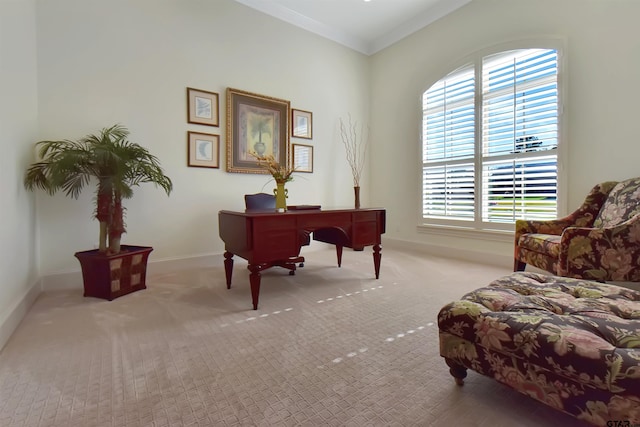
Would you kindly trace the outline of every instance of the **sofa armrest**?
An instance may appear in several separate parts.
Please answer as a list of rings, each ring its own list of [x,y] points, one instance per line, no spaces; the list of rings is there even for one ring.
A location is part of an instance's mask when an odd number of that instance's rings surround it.
[[[581,277],[601,281],[640,281],[640,265],[638,261],[640,257],[640,213],[630,219],[613,227],[597,228],[569,227],[564,230],[561,237],[558,271],[559,275],[570,277]]]
[[[592,226],[610,192],[617,183],[614,180],[596,185],[589,193],[580,207],[570,214],[562,218],[544,221],[536,220],[517,220],[515,227],[515,257],[517,260],[518,244],[520,238],[523,234],[534,233],[538,233],[556,235],[562,235],[565,228],[573,226],[578,227],[588,227]]]

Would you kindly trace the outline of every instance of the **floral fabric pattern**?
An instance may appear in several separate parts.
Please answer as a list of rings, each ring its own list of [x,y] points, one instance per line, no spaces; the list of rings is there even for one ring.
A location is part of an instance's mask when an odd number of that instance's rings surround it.
[[[529,264],[561,276],[602,281],[640,281],[640,177],[620,182],[605,182],[594,187],[589,194],[580,208],[567,217],[551,221],[516,221],[514,260],[514,271],[523,270]]]
[[[454,372],[467,369],[492,377],[518,391],[552,407],[595,425],[603,426],[610,420],[629,420],[631,424],[640,423],[640,292],[617,286],[588,281],[531,273],[517,272],[494,281],[486,287],[478,289],[443,307],[438,316],[440,352]]]
[[[640,178],[635,178],[618,183],[610,192],[604,205],[594,223],[594,227],[598,228],[605,227],[613,227],[622,223],[628,219],[640,214],[640,203],[637,202],[640,200]]]
[[[555,235],[535,233],[527,233],[522,236],[520,240],[520,245],[523,247],[535,252],[541,253],[553,258],[559,258],[561,237],[560,235]]]

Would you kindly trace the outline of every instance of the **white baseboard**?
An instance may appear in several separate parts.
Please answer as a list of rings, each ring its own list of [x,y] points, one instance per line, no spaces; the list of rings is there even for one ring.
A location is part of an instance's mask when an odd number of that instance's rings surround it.
[[[43,291],[49,291],[67,289],[83,289],[82,275],[79,269],[75,271],[45,275],[41,277]]]
[[[177,258],[167,258],[154,260],[152,254],[148,260],[147,274],[164,274],[183,269],[209,267],[222,265],[223,252],[216,253],[200,254]],[[76,270],[46,275],[41,278],[43,291],[51,290],[74,289],[82,290],[83,286],[81,270],[79,268]],[[309,246],[304,246],[302,252],[312,252],[318,250],[322,250],[332,246],[321,242],[312,241]],[[235,257],[236,260],[240,258]]]
[[[218,262],[223,254],[211,254],[197,255],[181,258],[169,258],[157,260],[149,259],[147,269],[147,274],[164,274],[172,271],[193,268],[209,267]],[[68,289],[74,289],[83,290],[82,274],[80,269],[67,272],[50,274],[42,277],[42,287],[44,291],[48,291]]]
[[[209,253],[211,254],[192,255],[192,256],[177,258],[168,258],[156,260],[149,259],[147,270],[147,275],[156,274],[164,274],[180,270],[202,268],[216,266],[221,263],[222,255],[221,253]]]
[[[512,256],[485,252],[435,245],[421,242],[417,242],[385,237],[383,240],[383,247],[387,247],[402,251],[417,252],[442,257],[492,265],[512,269],[513,267],[513,260]]]
[[[422,253],[437,256],[499,266],[511,269],[513,265],[512,257],[498,254],[441,246],[420,242],[416,242],[384,237],[383,246],[399,250]],[[183,269],[208,267],[221,265],[223,253],[208,253],[179,258],[168,258],[157,260],[149,259],[148,268],[148,274],[164,274]],[[82,276],[80,269],[75,271],[46,275],[41,278],[42,287],[44,291],[50,290],[73,289],[83,290]],[[320,242],[312,241],[310,245],[303,247],[303,252],[312,252],[318,250],[325,250],[333,246]]]
[[[79,293],[83,291],[82,275],[80,269],[73,271],[46,275],[37,280],[16,302],[5,318],[0,320],[0,350],[8,340],[41,292],[70,289],[77,289]],[[382,246],[400,250],[414,252],[419,252],[431,255],[487,264],[508,268],[512,267],[513,261],[511,257],[469,250],[465,250],[391,238],[384,238]],[[163,274],[178,270],[216,266],[222,263],[222,253],[211,253],[180,258],[162,259],[156,261],[150,260],[148,266],[148,274]],[[328,249],[332,246],[319,242],[312,242],[310,246],[303,247],[303,252],[309,252]]]
[[[12,306],[7,312],[6,316],[0,320],[0,350],[3,348],[26,314],[42,291],[41,281],[38,280],[33,284],[19,297],[16,300]]]
[[[7,313],[4,318],[0,319],[0,350],[4,347],[30,308],[41,293],[46,291],[67,290],[76,290],[82,293],[83,289],[82,275],[80,269],[79,270],[51,274],[43,276],[39,279],[17,299]],[[149,262],[147,271],[151,274],[161,274],[177,270],[210,266],[221,261],[222,254],[209,254],[177,259],[167,259]]]

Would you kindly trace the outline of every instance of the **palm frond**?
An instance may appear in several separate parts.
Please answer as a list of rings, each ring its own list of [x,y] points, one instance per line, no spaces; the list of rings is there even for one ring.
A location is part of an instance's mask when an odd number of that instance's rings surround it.
[[[120,198],[131,198],[133,194],[133,187],[145,183],[152,183],[164,189],[168,196],[172,190],[172,181],[165,175],[158,159],[145,148],[128,140],[129,131],[123,125],[118,124],[104,128],[97,134],[90,134],[76,141],[68,140],[55,141],[51,140],[37,142],[38,154],[41,160],[29,166],[24,177],[24,184],[27,189],[41,189],[52,195],[61,189],[67,196],[78,198],[83,188],[93,180],[97,180],[96,195],[96,208],[95,215],[103,225],[107,223],[109,237],[118,240],[124,230],[122,218],[124,208],[119,203]],[[101,227],[100,248],[105,247],[102,240],[106,238]]]

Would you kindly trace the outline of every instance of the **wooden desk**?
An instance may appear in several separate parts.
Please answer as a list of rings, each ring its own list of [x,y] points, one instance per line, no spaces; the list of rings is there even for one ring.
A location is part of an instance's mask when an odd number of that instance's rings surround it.
[[[223,210],[219,212],[219,234],[225,245],[224,261],[227,287],[231,287],[234,254],[248,261],[253,309],[257,309],[260,289],[261,271],[274,266],[280,266],[290,270],[290,274],[294,274],[297,264],[305,259],[299,256],[301,246],[309,241],[309,235],[313,232],[313,239],[336,245],[338,266],[341,266],[343,246],[361,251],[365,246],[373,246],[373,255],[375,275],[378,280],[381,260],[381,235],[385,233],[386,213],[385,209],[346,209],[318,210],[289,210],[281,213],[270,211],[236,212]]]

